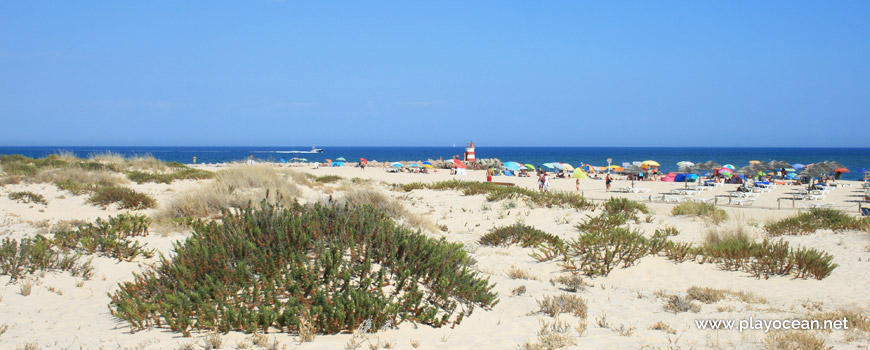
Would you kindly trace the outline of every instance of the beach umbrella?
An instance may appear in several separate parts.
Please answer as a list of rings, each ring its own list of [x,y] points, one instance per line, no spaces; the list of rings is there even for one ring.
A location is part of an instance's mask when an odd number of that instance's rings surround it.
[[[409,167],[419,167],[419,165],[415,163],[411,163],[413,164],[409,164]]]
[[[550,163],[554,166],[553,167],[559,170],[563,170],[564,168],[564,164],[560,163],[556,162],[558,163]]]
[[[534,171],[535,169],[534,165],[530,164],[524,164],[527,169]]]
[[[288,162],[283,158],[280,158],[280,161],[285,164]]]
[[[303,162],[307,162],[309,161],[305,158],[299,158],[298,161]]]
[[[805,167],[806,167],[806,165],[799,163],[797,163],[792,165],[792,168],[799,170]]]
[[[589,164],[583,164],[585,165],[581,165],[578,169],[583,169],[583,170],[588,172],[591,171],[596,170],[598,169],[594,166]]]
[[[510,161],[504,164],[505,168],[509,169],[510,170],[519,170],[519,169],[524,167],[525,166],[516,162]]]
[[[345,162],[346,160],[346,159],[342,157],[339,157],[334,160],[340,162]]]
[[[624,172],[633,175],[639,174],[644,172],[644,169],[635,165],[633,165],[629,167],[624,169]],[[632,185],[632,189],[634,186],[634,176],[632,176]]]
[[[606,169],[610,169],[613,171],[617,172],[621,172],[625,171],[625,168],[621,166],[616,165],[612,165],[604,168]]]
[[[752,160],[748,162],[750,163],[748,164],[757,164],[761,163],[760,161],[756,160]]]
[[[395,162],[390,165],[397,168],[400,168],[404,166],[402,164],[398,162]]]
[[[466,166],[463,162],[458,159],[454,158],[452,160],[458,169],[459,168],[466,168]]]
[[[725,164],[727,165],[723,165],[722,168],[726,168],[731,170],[735,170],[737,168],[734,165],[730,164]]]
[[[430,164],[423,164],[424,169],[425,168],[432,169],[435,168]]]
[[[581,168],[577,168],[575,169],[574,169],[572,177],[574,178],[583,179],[587,179],[588,177],[586,172]]]
[[[711,160],[710,161],[696,165],[699,170],[707,171],[711,171],[722,167],[721,165]]]
[[[548,169],[553,170],[557,169],[556,168],[554,163],[546,163],[542,164],[542,167]]]
[[[846,168],[839,168],[834,170],[835,173],[841,173],[850,172],[850,170]]]
[[[342,162],[334,162],[333,164],[332,162],[332,167],[335,167],[342,166],[345,164]]]
[[[685,163],[677,170],[677,173],[690,174],[692,174],[698,172],[696,168],[694,166],[690,165],[685,165]],[[685,185],[685,187],[688,187],[688,177],[687,179],[683,181]],[[687,163],[692,163],[690,162],[685,162]]]
[[[687,166],[694,166],[695,164],[695,163],[688,161],[681,161],[675,164],[680,167]]]
[[[364,158],[360,158],[360,163],[364,165],[367,164],[368,164],[368,160]]]
[[[431,165],[429,166],[433,165],[431,162],[427,161],[422,163],[424,164],[422,165]]]
[[[562,170],[573,171],[574,169],[575,168],[571,165],[567,163],[558,163],[562,165]]]
[[[641,163],[641,168],[644,168],[657,167],[661,165],[657,162],[653,160],[646,160]]]

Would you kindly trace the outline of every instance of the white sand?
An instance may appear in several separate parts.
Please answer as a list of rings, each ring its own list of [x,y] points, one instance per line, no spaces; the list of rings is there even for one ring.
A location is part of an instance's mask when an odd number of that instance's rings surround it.
[[[595,286],[577,293],[588,303],[587,331],[581,336],[571,330],[578,349],[738,348],[758,349],[766,335],[759,331],[697,330],[694,319],[806,318],[810,312],[855,309],[865,313],[870,304],[870,257],[867,233],[822,231],[808,236],[784,238],[793,244],[822,249],[834,255],[838,268],[824,281],[775,277],[759,280],[743,272],[723,271],[713,264],[673,263],[662,257],[644,257],[633,267],[615,269],[608,277],[584,278]],[[359,338],[363,349],[378,341],[391,343],[393,349],[411,349],[416,341],[421,349],[512,349],[528,340],[535,341],[540,321],[553,319],[539,312],[536,301],[546,295],[566,294],[548,281],[565,272],[554,262],[541,263],[530,257],[531,248],[479,246],[475,241],[493,227],[522,222],[567,239],[577,234],[574,225],[593,213],[564,209],[529,208],[523,201],[488,202],[481,196],[464,196],[454,191],[416,190],[410,193],[389,191],[383,183],[431,182],[458,178],[469,181],[485,181],[484,171],[471,171],[465,176],[450,176],[445,169],[433,174],[386,173],[380,168],[299,168],[294,169],[318,175],[335,174],[348,179],[357,177],[375,180],[375,187],[392,197],[401,198],[407,207],[437,225],[447,225],[448,231],[427,234],[466,244],[482,274],[494,282],[501,301],[491,310],[477,309],[456,328],[436,328],[408,323]],[[20,283],[11,284],[7,276],[0,277],[0,326],[8,324],[8,330],[0,336],[0,348],[12,348],[33,341],[46,348],[92,349],[109,348],[173,349],[190,342],[202,343],[202,332],[189,339],[167,329],[154,329],[132,333],[127,325],[109,314],[107,294],[117,289],[117,283],[132,279],[132,272],[139,271],[157,260],[140,258],[130,263],[95,257],[96,276],[77,288],[78,279],[61,272],[32,276],[36,283],[30,296],[20,295]],[[85,204],[85,196],[74,196],[49,184],[0,186],[0,237],[20,238],[48,232],[47,225],[70,219],[91,220],[123,212],[112,208],[105,210]],[[764,193],[752,207],[723,206],[731,217],[718,227],[726,229],[744,225],[758,239],[763,238],[762,226],[769,221],[795,214],[790,201],[781,203],[785,209],[777,210],[777,199],[796,189],[792,186],[780,186],[769,193]],[[664,300],[655,294],[682,293],[691,286],[722,288],[737,292],[750,291],[768,300],[764,303],[745,303],[734,298],[701,307],[700,313],[667,313],[663,308]],[[656,227],[674,226],[682,233],[675,240],[699,242],[710,227],[695,219],[669,215],[673,204],[649,203],[654,222],[635,225],[649,237]],[[292,349],[343,349],[352,336],[348,334],[315,337],[314,342],[299,344],[294,336],[286,334],[269,335]],[[152,195],[164,206],[174,195],[209,182],[205,180],[129,186]],[[866,349],[870,336],[861,332],[834,331],[820,334],[838,349]],[[857,213],[854,195],[860,191],[858,182],[851,187],[834,189],[826,201],[850,213]],[[581,180],[581,191],[588,198],[598,201],[615,196],[638,200],[640,194],[606,193],[602,180]],[[173,241],[186,238],[186,232],[154,234],[141,240],[149,246],[168,253]],[[8,199],[7,193],[24,190],[40,193],[49,200],[48,205],[20,204]],[[640,182],[636,186],[650,189],[655,194],[682,187],[682,183]],[[231,350],[250,335],[234,332],[223,335],[224,347]],[[496,177],[494,181],[507,182],[530,188],[536,187],[534,178]],[[538,280],[513,280],[505,274],[513,266],[528,272]],[[574,179],[553,179],[553,190],[574,191]],[[675,335],[647,328],[661,320],[676,330]],[[726,185],[699,196],[712,198],[736,187]],[[320,200],[329,194],[310,189],[304,191],[309,200]],[[526,294],[515,296],[510,292],[519,285],[528,288]],[[578,317],[561,315],[558,319],[577,325]],[[325,186],[332,191],[341,186],[360,186],[349,182]],[[616,180],[613,188],[630,186],[629,181]],[[608,328],[598,326],[599,318],[607,318]],[[224,167],[205,167],[215,171]]]

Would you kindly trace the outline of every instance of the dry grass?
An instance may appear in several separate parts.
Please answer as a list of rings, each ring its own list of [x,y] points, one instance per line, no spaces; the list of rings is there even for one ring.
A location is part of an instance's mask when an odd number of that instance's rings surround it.
[[[512,279],[536,280],[538,279],[536,278],[524,270],[521,269],[514,266],[512,267],[507,272],[507,276]]]
[[[522,285],[512,289],[512,295],[518,296],[526,293],[527,289],[525,285]]]
[[[726,294],[726,291],[719,289],[710,288],[706,287],[701,287],[693,286],[687,290],[687,295],[690,300],[697,300],[703,303],[708,304],[712,303],[717,302],[725,298]]]
[[[126,160],[124,156],[119,153],[109,151],[104,152],[100,152],[94,153],[89,154],[87,158],[92,161],[97,162],[103,164],[123,164]]]
[[[568,274],[564,275],[560,275],[550,282],[553,284],[557,283],[565,286],[561,289],[571,292],[576,292],[580,291],[585,290],[586,287],[591,285],[586,283],[580,275],[574,274]]]
[[[412,228],[419,228],[427,230],[431,232],[438,232],[440,228],[427,219],[406,209],[404,205],[399,201],[384,194],[372,188],[353,188],[347,192],[341,201],[351,206],[355,206],[370,205],[385,211],[393,218]]]
[[[554,317],[561,313],[569,313],[584,319],[587,317],[588,308],[584,299],[576,295],[566,294],[562,294],[554,297],[545,296],[543,300],[538,300],[537,302],[540,308],[540,311],[552,317]]]
[[[105,170],[87,170],[75,167],[66,167],[62,168],[50,168],[41,170],[28,180],[39,183],[53,183],[72,182],[85,184],[108,185],[118,185],[130,182],[125,178],[116,173]]]
[[[292,204],[300,194],[298,187],[273,168],[266,166],[252,166],[227,169],[216,173],[214,181],[207,185],[185,193],[177,197],[162,211],[156,215],[156,220],[191,217],[195,218],[210,217],[219,214],[222,208],[241,208],[258,204],[268,196],[269,203],[279,203],[285,205]]]
[[[870,317],[862,314],[865,310],[855,310],[851,309],[849,310],[842,310],[826,312],[821,312],[813,314],[809,319],[824,320],[837,320],[848,319],[848,327],[851,329],[857,329],[866,332],[870,332]]]
[[[700,306],[692,302],[689,298],[673,295],[668,298],[663,308],[667,311],[675,313],[686,312],[690,311],[696,313],[700,311]]]
[[[803,331],[789,331],[779,332],[775,331],[768,334],[767,338],[763,342],[764,350],[828,350],[832,348],[826,345],[826,340],[811,332]]]
[[[658,330],[663,331],[669,334],[676,334],[676,330],[674,330],[671,326],[666,323],[663,322],[663,321],[659,321],[649,327],[648,329],[653,330]]]
[[[537,334],[538,336],[537,342],[527,341],[519,348],[523,350],[549,350],[565,348],[576,345],[576,342],[570,334],[571,326],[566,322],[555,319],[552,323],[542,320],[540,322],[541,326]]]

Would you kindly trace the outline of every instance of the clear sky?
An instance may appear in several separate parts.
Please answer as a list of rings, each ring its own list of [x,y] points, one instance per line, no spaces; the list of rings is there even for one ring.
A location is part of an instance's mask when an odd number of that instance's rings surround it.
[[[434,1],[423,4],[417,1],[0,1],[0,145],[143,145],[189,145],[448,146],[473,140],[481,146],[870,146],[870,1]]]

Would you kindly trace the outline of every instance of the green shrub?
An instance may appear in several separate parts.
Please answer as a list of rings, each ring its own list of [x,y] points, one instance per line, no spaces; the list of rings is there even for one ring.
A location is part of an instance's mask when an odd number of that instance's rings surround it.
[[[705,218],[716,224],[718,224],[728,219],[728,215],[726,211],[717,207],[713,204],[706,203],[684,202],[673,207],[671,211],[672,215],[686,215]]]
[[[648,254],[649,250],[646,239],[638,231],[631,231],[622,227],[615,227],[600,231],[594,231],[581,234],[578,238],[565,243],[566,248],[561,265],[570,271],[578,271],[590,276],[606,276],[617,266],[628,267],[632,265],[639,259]]]
[[[65,190],[70,192],[76,195],[81,195],[87,193],[96,191],[99,187],[98,185],[91,183],[85,183],[72,180],[63,180],[65,181],[56,182],[55,185],[61,190]]]
[[[530,206],[539,207],[563,207],[584,210],[590,210],[595,208],[594,203],[575,193],[554,191],[542,192],[515,186],[503,186],[485,182],[472,182],[456,180],[451,180],[432,183],[424,183],[416,182],[397,186],[406,192],[416,189],[449,190],[459,190],[465,195],[485,195],[488,201],[523,198]]]
[[[87,202],[91,204],[106,207],[114,203],[118,203],[119,209],[125,209],[138,210],[156,207],[156,200],[147,194],[141,193],[129,188],[120,186],[103,186],[96,189],[96,191],[88,198]]]
[[[868,230],[870,221],[865,218],[858,218],[847,214],[839,210],[827,208],[813,208],[809,212],[805,212],[777,221],[769,223],[764,226],[765,231],[771,236],[792,235],[803,235],[813,233],[820,229],[829,229],[835,232],[850,230]]]
[[[157,183],[171,184],[174,180],[199,179],[206,179],[215,177],[213,172],[196,169],[186,168],[169,173],[154,173],[138,171],[131,171],[127,173],[127,178],[139,184],[150,182]]]
[[[639,212],[645,214],[649,214],[649,209],[645,204],[633,201],[626,198],[612,197],[605,202],[604,207],[604,212],[609,215],[614,215],[622,213],[628,214],[630,216],[635,216]]]
[[[188,334],[193,329],[225,331],[238,330],[250,332],[274,329],[298,333],[303,324],[319,332],[331,334],[354,330],[366,320],[372,329],[379,329],[389,322],[396,324],[406,320],[438,327],[451,322],[457,324],[477,306],[490,309],[498,300],[487,279],[480,279],[472,268],[470,259],[460,245],[430,238],[398,226],[384,213],[369,206],[355,208],[316,204],[308,207],[297,204],[281,209],[264,202],[257,208],[250,207],[236,212],[225,211],[220,222],[195,222],[192,237],[175,246],[172,260],[161,256],[160,262],[142,274],[135,274],[133,282],[125,282],[111,297],[111,313],[138,329],[160,325]]]
[[[340,177],[342,176],[334,175],[321,175],[323,176],[318,176],[314,178],[314,181],[321,183],[334,183],[339,181],[344,178]]]
[[[561,241],[558,237],[535,228],[521,223],[516,223],[509,226],[497,227],[492,230],[480,238],[479,243],[483,245],[496,246],[507,246],[513,244],[519,244],[523,247],[533,247],[545,242],[549,244],[561,245]]]
[[[131,261],[141,255],[149,258],[153,256],[154,251],[143,247],[136,241],[128,238],[148,235],[148,225],[150,221],[145,215],[139,215],[121,214],[116,217],[110,217],[106,220],[98,219],[92,224],[80,225],[75,231],[64,231],[56,232],[51,243],[67,250],[74,250],[81,253],[98,254],[118,259],[120,261]]]
[[[47,203],[45,197],[40,194],[28,191],[17,192],[9,193],[8,197],[10,200],[21,201],[25,203],[37,203],[46,205]]]
[[[87,279],[93,276],[93,267],[90,261],[81,261],[81,255],[61,253],[52,248],[52,243],[41,235],[33,239],[25,238],[18,241],[7,237],[0,242],[0,275],[8,275],[13,282],[26,275],[39,271],[68,271],[74,276],[80,276]]]

